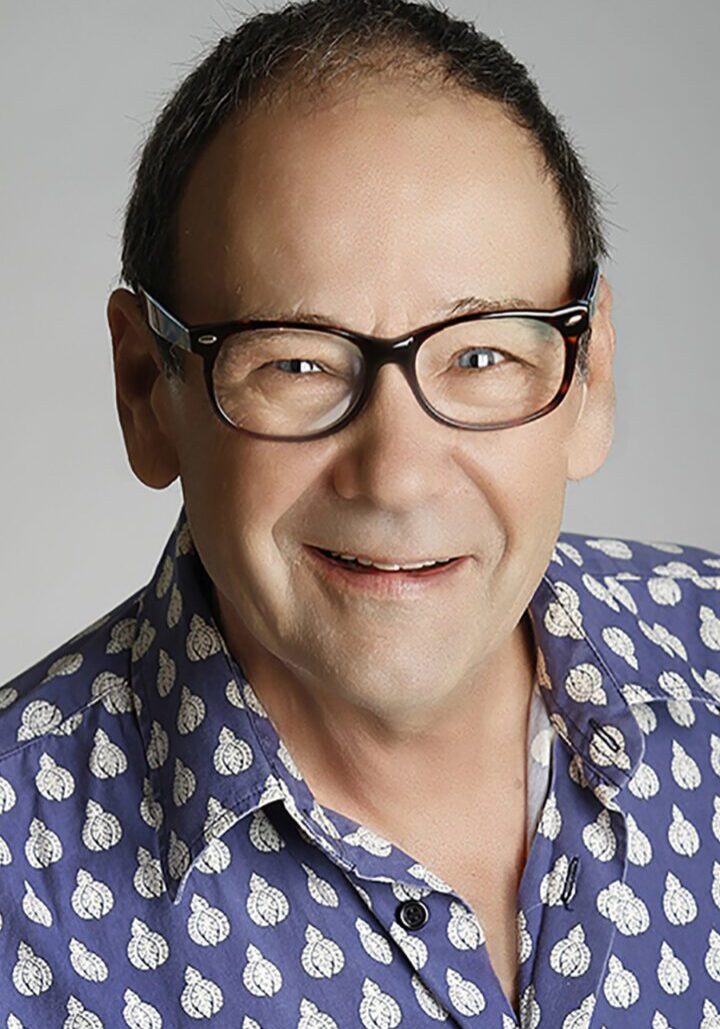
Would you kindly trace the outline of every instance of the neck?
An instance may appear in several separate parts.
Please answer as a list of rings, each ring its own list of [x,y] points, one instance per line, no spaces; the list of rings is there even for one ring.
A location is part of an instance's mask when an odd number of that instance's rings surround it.
[[[472,680],[443,695],[443,702],[428,709],[405,710],[386,717],[355,704],[337,690],[319,687],[301,678],[251,638],[235,623],[220,594],[215,602],[225,638],[316,799],[322,805],[377,827],[388,816],[396,821],[406,811],[416,818],[423,813],[475,802],[477,791],[467,790],[467,783],[481,783],[483,792],[496,794],[510,783],[515,791],[525,785],[528,710],[535,671],[534,635],[526,613],[509,638]]]

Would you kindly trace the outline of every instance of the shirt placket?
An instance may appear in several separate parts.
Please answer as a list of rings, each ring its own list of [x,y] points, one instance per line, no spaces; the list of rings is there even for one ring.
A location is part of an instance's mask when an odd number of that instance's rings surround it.
[[[428,1027],[440,1020],[447,1026],[456,1026],[460,1029],[487,1025],[500,1026],[499,1013],[504,1011],[510,1019],[508,1026],[516,1026],[515,1018],[490,963],[482,927],[469,905],[455,891],[411,882],[404,868],[412,865],[412,858],[399,850],[395,850],[388,877],[366,874],[359,863],[346,875],[365,902],[370,901],[369,915],[386,937],[401,951],[408,963],[408,978],[417,1003],[427,1016]],[[423,1024],[418,1010],[418,1025]]]
[[[520,967],[520,994],[525,1000],[520,1019],[522,1029],[561,1027],[569,1014],[576,1016],[572,1024],[589,1029],[617,926],[598,910],[598,897],[625,881],[627,866],[627,834],[624,812],[604,804],[581,776],[569,774],[570,761],[579,767],[562,738],[555,738],[550,807],[545,807],[520,885],[518,903],[522,923],[520,946],[529,952]]]

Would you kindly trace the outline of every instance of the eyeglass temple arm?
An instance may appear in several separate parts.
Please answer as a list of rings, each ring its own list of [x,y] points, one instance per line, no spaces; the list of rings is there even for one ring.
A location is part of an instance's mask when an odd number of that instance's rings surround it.
[[[138,292],[144,302],[147,320],[151,329],[164,340],[172,346],[176,346],[189,351],[193,350],[189,330],[140,286]],[[586,298],[588,305],[588,321],[591,321],[597,308],[600,271],[597,261],[593,266],[588,288],[586,292]]]
[[[589,284],[586,295],[588,303],[588,321],[591,322],[597,308],[599,297],[599,288],[600,270],[599,263],[594,262]]]
[[[192,350],[190,333],[186,327],[180,322],[157,301],[143,289],[139,287],[139,293],[143,300],[148,323],[151,329],[164,340],[172,346],[177,346],[188,351]]]

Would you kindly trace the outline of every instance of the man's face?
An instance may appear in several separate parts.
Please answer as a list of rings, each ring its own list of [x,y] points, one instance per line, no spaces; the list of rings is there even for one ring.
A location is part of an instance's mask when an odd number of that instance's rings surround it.
[[[164,447],[176,454],[192,535],[211,579],[228,637],[293,676],[377,713],[433,706],[466,686],[506,648],[550,558],[562,515],[566,480],[590,474],[603,462],[609,444],[612,421],[607,332],[590,346],[597,370],[588,387],[577,381],[555,412],[525,426],[494,432],[470,432],[439,424],[422,411],[398,367],[383,367],[365,412],[339,433],[313,441],[281,442],[249,437],[220,422],[207,400],[198,357],[187,358],[185,382],[175,390],[158,374],[148,398]],[[492,102],[450,94],[422,98],[410,86],[377,85],[307,111],[291,104],[222,129],[194,167],[179,210],[178,316],[190,323],[320,312],[334,323],[376,336],[398,336],[437,319],[459,297],[525,298],[541,309],[571,301],[569,244],[559,200],[528,139]],[[451,572],[410,582],[394,576],[337,576],[308,546],[352,554],[415,560],[467,555]]]

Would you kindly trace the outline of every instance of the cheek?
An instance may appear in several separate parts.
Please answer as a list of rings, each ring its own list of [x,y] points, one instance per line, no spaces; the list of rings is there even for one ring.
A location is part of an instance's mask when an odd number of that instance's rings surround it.
[[[560,523],[567,479],[567,441],[574,414],[572,406],[563,411],[561,407],[543,418],[519,427],[489,434],[473,446],[477,482],[515,546],[528,547],[539,529],[544,534],[546,528]]]
[[[508,432],[513,436],[516,472],[514,477],[521,487],[525,484],[539,497],[562,495],[567,481],[570,446],[577,421],[582,408],[583,392],[576,382],[561,405],[548,415]]]
[[[285,535],[284,526],[296,519],[304,494],[317,491],[322,472],[321,463],[296,445],[255,439],[226,427],[216,418],[209,426],[195,411],[194,433],[183,440],[180,463],[184,498],[193,533],[198,533],[215,555],[214,563],[248,572],[253,568],[257,574],[272,575]]]
[[[554,437],[546,441],[541,438],[541,434],[534,434],[531,439],[528,433],[528,439],[523,443],[519,443],[513,455],[512,461],[504,464],[507,486],[521,498],[534,500],[536,504],[542,504],[543,500],[556,495],[564,490],[566,479],[566,456],[561,440]]]
[[[233,481],[231,502],[234,506],[238,521],[244,525],[246,533],[245,545],[260,549],[270,556],[270,550],[276,550],[275,540],[279,535],[284,518],[289,517],[305,491],[314,479],[298,456],[278,451],[278,445],[249,440],[236,448],[235,461],[227,470],[228,479]]]

